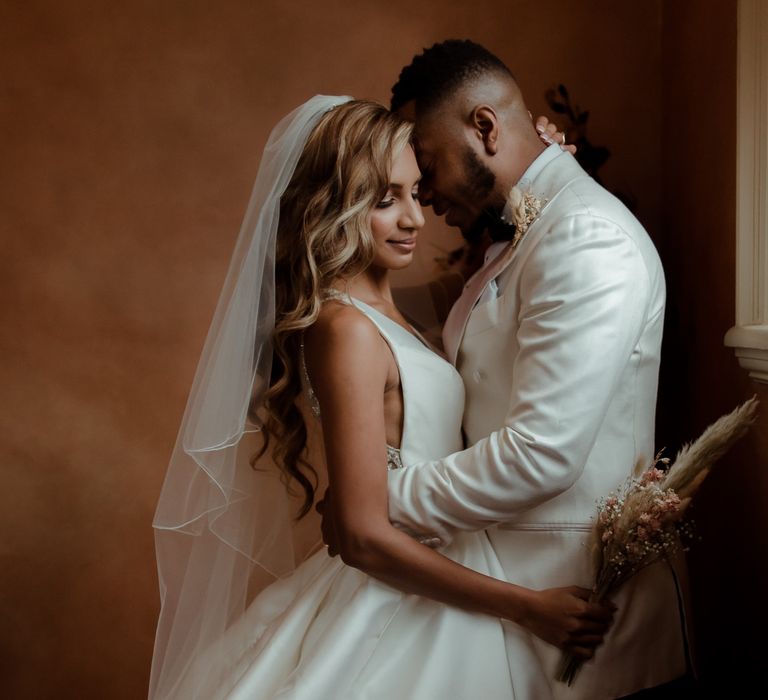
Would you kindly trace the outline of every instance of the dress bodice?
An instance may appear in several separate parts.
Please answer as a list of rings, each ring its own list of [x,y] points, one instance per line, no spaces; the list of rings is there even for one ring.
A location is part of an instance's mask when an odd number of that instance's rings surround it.
[[[333,298],[353,306],[366,316],[375,326],[391,350],[398,368],[402,390],[404,417],[400,449],[387,445],[388,468],[392,469],[417,462],[435,459],[462,449],[461,428],[464,406],[464,385],[456,369],[419,337],[372,307],[352,297],[334,295]],[[320,417],[319,406],[306,373],[302,344],[302,362],[310,405],[315,416]]]

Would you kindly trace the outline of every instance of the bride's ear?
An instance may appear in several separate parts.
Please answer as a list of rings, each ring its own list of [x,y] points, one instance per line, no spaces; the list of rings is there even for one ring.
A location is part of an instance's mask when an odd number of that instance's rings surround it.
[[[498,117],[493,108],[487,105],[478,105],[473,110],[471,114],[471,124],[476,136],[482,140],[485,151],[489,155],[495,155],[498,150],[498,144],[499,128]]]

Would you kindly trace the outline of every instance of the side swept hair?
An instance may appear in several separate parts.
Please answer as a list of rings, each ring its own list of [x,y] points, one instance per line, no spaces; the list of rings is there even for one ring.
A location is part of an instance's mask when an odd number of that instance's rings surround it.
[[[415,101],[417,111],[426,111],[434,107],[453,91],[468,80],[491,72],[502,73],[513,78],[511,72],[501,60],[485,48],[469,40],[458,40],[452,39],[435,44],[415,57],[409,65],[403,68],[396,83],[392,88],[391,108],[394,112],[409,102]]]
[[[304,498],[298,517],[307,514],[314,502],[317,480],[316,472],[306,458],[307,427],[297,401],[303,391],[301,348],[303,332],[317,320],[322,304],[324,291],[337,280],[350,278],[366,269],[373,260],[375,246],[370,225],[370,214],[388,189],[392,159],[410,143],[412,125],[379,104],[362,100],[354,100],[337,106],[324,115],[311,134],[303,150],[291,180],[281,198],[275,257],[275,328],[272,336],[273,354],[272,375],[263,406],[263,444],[251,461],[253,466],[271,448],[271,458],[281,470],[288,490],[295,493],[297,485]],[[251,416],[259,422],[259,406],[251,406]]]

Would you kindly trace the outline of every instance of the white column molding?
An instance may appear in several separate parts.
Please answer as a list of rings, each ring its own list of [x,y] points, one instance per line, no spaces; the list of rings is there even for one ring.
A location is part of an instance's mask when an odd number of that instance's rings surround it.
[[[757,381],[768,382],[768,0],[738,0],[737,135],[736,266],[736,325],[725,335],[725,344],[734,348],[741,365]]]

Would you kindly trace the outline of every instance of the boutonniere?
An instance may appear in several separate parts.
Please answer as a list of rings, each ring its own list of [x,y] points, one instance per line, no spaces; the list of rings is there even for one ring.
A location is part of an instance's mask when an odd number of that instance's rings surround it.
[[[539,215],[547,200],[536,197],[532,192],[522,190],[516,185],[511,188],[509,195],[508,206],[512,219],[509,223],[515,224],[516,230],[512,242],[512,248],[516,247],[531,225]]]

